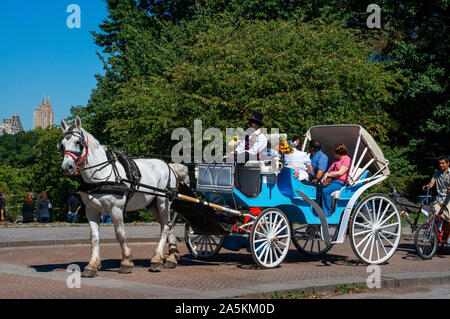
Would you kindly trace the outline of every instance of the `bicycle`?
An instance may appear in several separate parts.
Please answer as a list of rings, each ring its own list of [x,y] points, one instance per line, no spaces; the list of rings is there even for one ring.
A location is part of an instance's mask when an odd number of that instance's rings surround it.
[[[450,229],[449,228],[447,223],[445,223],[441,216],[434,210],[433,205],[439,201],[441,192],[439,192],[434,201],[431,203],[428,216],[427,221],[419,227],[415,235],[415,248],[417,253],[421,258],[425,260],[430,259],[435,255],[438,250],[442,250],[446,246]],[[427,186],[427,195],[429,190]]]
[[[416,231],[418,227],[417,225],[419,220],[420,214],[422,214],[428,217],[428,212],[423,209],[424,205],[428,204],[428,199],[432,196],[427,189],[427,196],[419,196],[419,205],[412,202],[408,199],[409,195],[403,191],[397,192],[396,190],[396,186],[392,184],[390,197],[395,201],[397,207],[399,208],[400,214],[403,218],[409,225],[411,229],[411,236],[413,236]],[[413,219],[411,215],[412,211],[413,211],[417,214]],[[407,211],[410,210],[410,213]]]

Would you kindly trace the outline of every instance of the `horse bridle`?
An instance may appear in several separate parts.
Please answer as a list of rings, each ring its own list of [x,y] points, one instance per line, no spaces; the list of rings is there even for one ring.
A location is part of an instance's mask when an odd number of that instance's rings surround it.
[[[78,152],[71,152],[63,150],[62,141],[62,140],[58,142],[57,147],[59,151],[64,152],[63,154],[65,155],[69,155],[74,161],[76,165],[76,174],[78,175],[80,171],[80,167],[82,163],[84,163],[87,159],[89,152],[89,144],[88,137],[84,137],[83,131],[81,131],[81,134],[73,131],[73,127],[70,127],[68,131],[65,134],[63,139],[69,140],[72,136],[76,136],[80,138],[80,142],[79,142],[82,147],[80,151]]]

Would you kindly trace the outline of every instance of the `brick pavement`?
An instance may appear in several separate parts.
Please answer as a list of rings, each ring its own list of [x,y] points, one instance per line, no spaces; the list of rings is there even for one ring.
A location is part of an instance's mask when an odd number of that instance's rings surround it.
[[[196,261],[188,253],[183,242],[179,243],[181,254],[180,265],[175,269],[164,269],[159,273],[148,273],[149,259],[156,247],[154,242],[131,244],[136,267],[131,274],[124,275],[118,273],[121,254],[118,244],[105,244],[101,246],[101,252],[103,268],[98,277],[91,279],[82,279],[82,289],[68,289],[65,284],[67,266],[74,263],[84,267],[89,259],[90,249],[88,245],[29,247],[4,248],[0,249],[0,298],[163,298],[223,298],[275,291],[297,289],[304,287],[318,287],[341,283],[364,282],[367,275],[365,265],[359,263],[351,250],[348,240],[343,244],[334,246],[328,254],[318,259],[303,256],[292,247],[285,261],[280,268],[268,270],[257,269],[254,264],[251,255],[244,250],[237,252],[223,250],[215,257],[208,261]],[[422,261],[416,256],[412,241],[406,238],[402,242],[397,252],[391,260],[381,268],[383,278],[412,278],[432,276],[446,276],[450,279],[450,248],[445,250],[443,254],[430,261]]]

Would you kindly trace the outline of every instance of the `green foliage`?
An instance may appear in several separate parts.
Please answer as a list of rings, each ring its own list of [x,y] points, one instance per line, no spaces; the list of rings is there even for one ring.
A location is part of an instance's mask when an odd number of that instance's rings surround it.
[[[204,0],[192,1],[126,0],[106,0],[109,15],[100,27],[102,31],[94,34],[96,43],[103,49],[106,74],[98,77],[98,85],[87,106],[74,109],[72,114],[82,116],[88,129],[105,143],[136,155],[157,153],[168,154],[172,144],[168,137],[174,127],[192,128],[194,118],[203,119],[206,125],[221,128],[243,126],[245,115],[250,109],[263,110],[266,114],[267,127],[277,127],[288,133],[303,134],[309,125],[351,122],[363,125],[385,146],[393,174],[385,183],[394,184],[412,190],[423,176],[432,173],[431,164],[423,159],[448,152],[449,116],[448,77],[448,1],[434,0],[430,1],[414,0],[403,3],[381,0],[377,4],[381,7],[382,29],[368,29],[366,25],[368,1],[307,0],[301,2],[286,0]]]
[[[381,141],[386,141],[390,123],[384,120],[387,116],[385,106],[392,103],[392,92],[397,86],[398,75],[386,69],[385,64],[369,61],[370,47],[358,38],[355,30],[342,29],[339,24],[302,23],[281,21],[255,21],[238,19],[234,21],[230,16],[224,15],[218,24],[209,23],[205,32],[198,33],[193,44],[183,46],[184,54],[174,65],[166,68],[163,75],[133,77],[128,81],[116,85],[115,101],[103,110],[105,105],[87,105],[87,110],[97,109],[84,117],[88,127],[102,127],[102,141],[134,155],[169,154],[173,143],[170,139],[172,130],[178,127],[192,128],[195,119],[203,120],[203,128],[216,127],[224,130],[229,127],[245,127],[245,119],[250,110],[259,110],[266,114],[265,125],[270,128],[277,127],[289,134],[303,134],[311,125],[342,123],[360,123]],[[99,117],[104,117],[102,125],[98,125]]]
[[[21,132],[17,134],[13,135],[6,134],[0,137],[0,162],[2,166],[13,166],[17,168],[22,168],[27,166],[33,163],[33,159],[32,148],[36,143],[38,139],[38,134],[34,131],[30,131],[26,132]]]
[[[82,118],[84,127],[105,144],[137,156],[159,153],[168,155],[174,142],[170,140],[172,129],[186,126],[192,133],[193,119],[202,119],[204,127],[243,127],[249,110],[259,110],[265,114],[266,128],[276,127],[289,134],[303,134],[310,125],[321,124],[355,123],[363,126],[374,135],[390,162],[391,177],[376,191],[387,191],[387,186],[394,184],[413,195],[432,172],[432,163],[423,159],[449,152],[450,110],[449,95],[448,0],[413,0],[405,2],[377,1],[382,11],[382,30],[366,28],[367,6],[373,1],[333,0],[306,0],[301,2],[288,0],[107,0],[108,16],[100,26],[101,31],[93,34],[106,70],[105,75],[97,75],[97,84],[88,105],[72,107],[72,120],[77,115]],[[19,204],[25,193],[46,190],[57,208],[55,218],[63,218],[66,194],[78,186],[77,179],[65,177],[60,171],[60,156],[54,147],[60,135],[57,128],[53,128],[0,137],[0,188],[8,194],[9,206]],[[138,212],[130,217],[147,221],[151,217]]]
[[[389,160],[389,168],[391,173],[390,177],[383,183],[385,193],[389,191],[390,186],[395,185],[397,189],[412,195],[418,195],[420,190],[418,186],[421,186],[428,179],[430,174],[427,176],[421,173],[421,171],[418,166],[411,162],[408,155],[409,149],[405,147],[394,147],[384,146],[383,149],[384,156]]]
[[[67,211],[67,198],[69,194],[77,189],[79,184],[77,180],[63,175],[61,169],[61,154],[57,151],[56,146],[57,142],[61,139],[61,130],[55,127],[51,127],[44,130],[40,129],[15,135],[5,135],[0,137],[0,145],[5,145],[0,151],[0,157],[6,159],[0,166],[0,190],[5,193],[9,212],[16,215],[20,213],[20,208],[28,193],[34,194],[35,199],[40,191],[46,191],[50,201],[53,207],[50,216],[51,221],[64,221]],[[17,165],[9,166],[9,160],[14,164],[17,160]],[[21,165],[20,159],[25,158],[27,159],[22,163],[26,165]],[[20,144],[9,143],[12,140]]]
[[[338,286],[335,290],[335,293],[346,294],[361,292],[363,289],[364,288],[360,285],[355,283],[351,284],[347,284],[349,283],[345,284],[342,284]]]
[[[39,139],[33,150],[35,162],[32,168],[32,186],[36,193],[45,190],[53,206],[51,217],[51,221],[64,221],[67,213],[67,199],[71,193],[76,191],[81,181],[80,177],[70,177],[63,175],[61,168],[62,157],[60,152],[56,149],[56,144],[62,137],[61,129],[53,127],[43,130],[38,128]]]

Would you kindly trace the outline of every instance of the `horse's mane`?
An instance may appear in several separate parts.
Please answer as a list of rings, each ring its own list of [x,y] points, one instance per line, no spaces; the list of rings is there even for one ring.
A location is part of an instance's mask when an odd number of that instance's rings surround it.
[[[104,150],[108,149],[107,148],[106,146],[100,144],[100,143],[93,135],[86,131],[87,130],[82,129],[85,136],[87,136],[87,137],[89,141],[89,147],[92,149],[97,149],[101,148]]]

